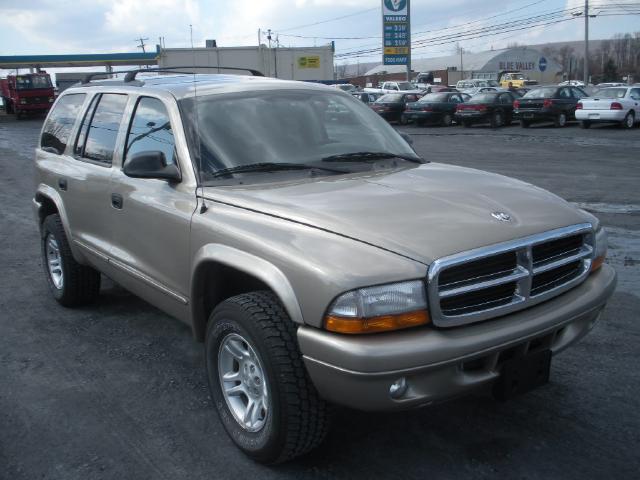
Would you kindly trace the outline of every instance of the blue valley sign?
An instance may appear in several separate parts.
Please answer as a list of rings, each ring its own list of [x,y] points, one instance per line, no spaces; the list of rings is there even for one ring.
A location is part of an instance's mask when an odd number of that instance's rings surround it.
[[[383,65],[407,65],[409,60],[410,46],[410,35],[408,5],[409,0],[382,0],[383,26]]]

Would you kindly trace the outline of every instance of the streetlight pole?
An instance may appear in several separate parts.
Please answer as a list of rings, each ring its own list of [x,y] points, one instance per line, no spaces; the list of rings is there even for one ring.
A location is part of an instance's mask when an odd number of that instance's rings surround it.
[[[585,0],[584,14],[585,24],[585,30],[584,53],[584,80],[585,86],[589,84],[589,0]]]

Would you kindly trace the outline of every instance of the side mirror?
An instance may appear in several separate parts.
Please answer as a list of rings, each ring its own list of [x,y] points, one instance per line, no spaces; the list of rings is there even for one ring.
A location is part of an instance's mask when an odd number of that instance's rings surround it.
[[[404,132],[399,132],[402,138],[411,146],[413,145],[413,140],[410,136],[410,135]]]
[[[165,154],[161,151],[144,151],[137,153],[126,160],[123,169],[124,174],[130,177],[135,178],[163,179],[172,182],[181,182],[181,173],[175,164],[167,164]]]

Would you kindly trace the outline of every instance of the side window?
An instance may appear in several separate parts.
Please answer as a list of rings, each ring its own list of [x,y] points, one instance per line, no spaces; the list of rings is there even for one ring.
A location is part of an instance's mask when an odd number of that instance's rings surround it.
[[[82,157],[111,166],[118,132],[128,97],[124,94],[103,94],[93,101],[97,103],[94,110],[90,107],[83,121],[82,128],[78,138],[75,152]]]
[[[138,101],[136,105],[127,138],[126,146],[125,161],[131,156],[137,153],[145,151],[163,151],[167,164],[176,163],[175,141],[167,111],[163,103],[159,99],[148,97],[141,97]]]
[[[640,88],[633,88],[630,93],[630,97],[635,100],[640,100]]]
[[[507,93],[500,96],[500,103],[505,104],[512,104],[514,100],[513,101],[513,97],[509,94]]]
[[[571,90],[573,94],[573,97],[578,99],[585,98],[586,95],[579,89],[577,88],[572,88]]]
[[[405,103],[411,102],[415,102],[419,99],[415,96],[417,95],[406,95],[405,98]]]
[[[50,149],[51,153],[55,150],[57,154],[62,154],[65,150],[75,122],[87,94],[69,94],[60,98],[44,125],[41,140],[41,148]]]
[[[570,91],[566,88],[562,88],[559,93],[559,98],[563,99],[567,99],[571,98],[571,96]]]
[[[460,96],[456,94],[450,96],[450,103],[462,103],[462,100]]]

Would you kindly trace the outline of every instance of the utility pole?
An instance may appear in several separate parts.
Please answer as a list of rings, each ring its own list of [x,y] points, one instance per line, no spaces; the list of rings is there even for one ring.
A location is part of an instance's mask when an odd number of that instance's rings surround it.
[[[272,38],[271,33],[271,29],[268,29],[267,32],[267,37],[269,44],[269,49],[273,48],[272,47],[271,42]]]
[[[411,27],[410,0],[407,0],[407,42],[408,48],[407,63],[406,68],[407,82],[411,82]]]
[[[589,83],[589,0],[585,0],[584,14],[585,24],[585,30],[584,53],[584,78],[583,80],[586,87]]]
[[[143,53],[146,53],[145,46],[146,48],[146,44],[143,42],[146,40],[150,40],[147,38],[143,38],[141,37],[135,40],[140,42],[140,45],[138,45],[138,48],[141,48]]]
[[[463,59],[463,54],[464,50],[463,47],[459,47],[460,53],[460,64],[461,76],[460,80],[464,80],[464,76]]]

